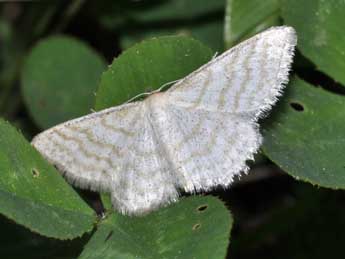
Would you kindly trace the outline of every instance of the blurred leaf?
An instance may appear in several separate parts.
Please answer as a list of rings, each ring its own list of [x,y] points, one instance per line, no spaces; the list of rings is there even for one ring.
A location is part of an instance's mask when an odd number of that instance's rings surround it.
[[[264,130],[264,140],[263,149],[265,154],[275,163],[285,171],[296,178],[315,184],[326,187],[336,188],[345,188],[345,144],[343,135],[345,131],[345,113],[339,111],[345,110],[345,100],[344,96],[340,96],[315,87],[295,77],[287,88],[283,98],[277,107],[275,107],[272,115],[266,123]]]
[[[208,1],[202,0],[180,0],[144,1],[136,2],[122,1],[110,2],[106,5],[107,1],[103,1],[103,5],[107,6],[106,10],[101,11],[102,15],[100,21],[108,29],[120,31],[121,37],[120,37],[122,49],[125,49],[137,42],[147,38],[170,35],[186,35],[194,37],[203,42],[213,49],[219,51],[224,50],[223,41],[223,17],[225,4],[225,0]],[[99,9],[99,5],[92,5],[87,8],[95,7]]]
[[[117,214],[111,215],[103,221],[79,258],[189,258],[225,258],[232,222],[230,214],[223,204],[218,199],[208,196],[198,196],[182,199],[179,202],[143,217],[128,217]]]
[[[65,182],[60,174],[40,156],[38,152],[24,139],[22,135],[6,122],[0,119],[0,170],[1,174],[0,181],[0,212],[17,223],[25,226],[33,231],[49,237],[53,237],[61,239],[70,239],[81,235],[86,232],[91,230],[95,221],[95,217],[94,213],[69,185]]]
[[[190,30],[190,35],[198,40],[199,40],[204,43],[208,46],[213,50],[222,53],[224,50],[223,27],[223,20],[218,20],[208,21],[207,23],[199,24],[195,25],[195,27],[191,27]]]
[[[152,29],[141,30],[137,31],[133,30],[130,32],[128,32],[121,37],[121,45],[122,49],[126,49],[139,41],[150,38],[154,37],[170,35],[190,36],[204,43],[212,49],[212,50],[221,52],[224,48],[223,43],[223,30],[222,25],[223,21],[220,19],[215,20],[211,20],[206,23],[202,23],[194,25],[188,24],[175,27],[177,28],[163,27]]]
[[[140,93],[152,91],[166,83],[182,78],[202,65],[211,59],[212,53],[210,49],[199,42],[188,37],[174,36],[167,37],[155,38],[140,43],[123,52],[119,58],[115,59],[111,66],[102,76],[100,86],[97,93],[96,104],[96,109],[98,110],[121,104]]]
[[[144,12],[137,12],[134,17],[141,21],[148,22],[154,22],[164,20],[191,19],[211,12],[215,12],[224,9],[225,5],[225,0],[215,0],[211,1],[207,0],[167,0],[165,1],[161,1],[161,4],[155,6],[149,9]]]
[[[88,8],[98,10],[97,14],[100,18],[100,22],[109,29],[114,29],[114,28],[125,24],[126,22],[135,21],[139,23],[152,23],[150,24],[161,23],[165,21],[175,21],[175,23],[182,20],[190,21],[196,18],[199,18],[206,15],[224,10],[225,4],[225,0],[215,0],[211,1],[207,0],[172,0],[138,1],[130,1],[124,0],[115,2],[111,1],[103,0],[101,6],[99,3],[95,4],[91,4]]]
[[[267,0],[263,1],[259,0],[227,0],[225,20],[225,43],[228,49],[229,48],[267,28],[275,25],[279,25],[279,0]]]
[[[19,97],[17,91],[13,91],[18,74],[21,59],[23,55],[24,50],[23,43],[20,39],[15,33],[13,26],[11,24],[0,18],[0,42],[1,46],[0,51],[0,112],[2,116],[10,117],[10,115],[17,107]],[[12,92],[16,92],[13,96]]]
[[[345,35],[343,31],[344,25],[344,17],[345,1],[331,0],[327,1],[321,0],[308,1],[288,0],[282,1],[282,15],[286,23],[292,26],[296,29],[298,36],[298,47],[300,51],[316,65],[318,69],[326,73],[338,81],[345,85]]]
[[[73,118],[88,114],[93,106],[94,99],[94,95],[101,73],[105,68],[105,64],[102,58],[85,44],[72,38],[60,36],[56,36],[44,40],[38,43],[32,50],[25,63],[22,74],[22,86],[23,96],[27,106],[32,116],[38,125],[42,128],[47,128]]]

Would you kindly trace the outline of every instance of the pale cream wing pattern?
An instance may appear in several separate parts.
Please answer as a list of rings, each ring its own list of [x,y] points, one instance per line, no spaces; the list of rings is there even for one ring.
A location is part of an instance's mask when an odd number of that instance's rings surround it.
[[[222,111],[234,114],[252,114],[252,117],[257,117],[263,112],[270,109],[277,99],[288,80],[288,76],[297,39],[295,31],[292,27],[282,26],[269,29],[239,44],[200,68],[171,87],[167,92],[169,96],[169,102],[179,106],[188,108],[189,110],[202,109],[212,111]]]
[[[147,106],[142,102],[136,102],[108,109],[58,125],[38,135],[33,139],[32,144],[46,159],[56,166],[73,185],[83,188],[99,191],[110,192],[113,206],[123,214],[142,214],[151,210],[162,204],[168,203],[177,199],[178,194],[176,190],[171,168],[165,156],[160,150],[160,146],[148,117]]]
[[[32,142],[33,146],[62,172],[71,183],[77,186],[94,190],[110,192],[114,207],[123,213],[140,215],[177,199],[179,189],[191,192],[201,190],[207,190],[217,185],[226,186],[230,184],[234,176],[247,171],[246,161],[253,158],[261,143],[261,136],[258,130],[257,119],[274,104],[288,78],[288,74],[296,39],[294,30],[289,27],[277,27],[264,32],[244,42],[215,59],[172,86],[168,91],[151,95],[142,102],[135,102],[104,110],[58,125],[36,136]]]
[[[181,187],[188,191],[208,189],[217,185],[227,186],[238,173],[247,171],[246,161],[251,159],[261,144],[261,136],[258,130],[257,121],[276,101],[288,79],[288,75],[297,39],[294,29],[290,27],[276,27],[259,34],[224,53],[171,87],[165,94],[167,116],[169,124],[167,135],[174,135],[167,144],[172,147],[170,157],[173,157],[183,178]]]
[[[158,100],[152,108],[153,120],[160,138],[164,144],[166,156],[171,162],[177,181],[178,187],[188,192],[193,192],[201,190],[208,190],[218,185],[227,186],[231,183],[235,175],[247,170],[246,160],[252,159],[261,142],[261,137],[255,123],[233,115],[229,113],[209,111],[201,109],[191,110],[173,104],[169,104],[165,101],[158,105]],[[159,99],[164,100],[163,96]]]

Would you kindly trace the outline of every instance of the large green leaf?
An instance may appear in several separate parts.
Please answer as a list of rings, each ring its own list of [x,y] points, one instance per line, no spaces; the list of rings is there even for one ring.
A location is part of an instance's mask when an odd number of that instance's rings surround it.
[[[53,237],[61,239],[70,239],[81,235],[87,231],[91,230],[95,221],[95,217],[94,213],[54,168],[45,161],[40,155],[24,138],[24,137],[5,121],[0,119],[0,212],[17,223],[25,226],[33,231],[49,237]]]
[[[96,104],[96,109],[102,109],[121,104],[131,98],[141,93],[151,91],[161,86],[166,83],[182,78],[208,61],[212,56],[212,52],[209,48],[197,41],[187,37],[177,36],[154,38],[140,43],[123,52],[120,57],[115,60],[109,68],[102,76],[100,86],[97,93]]]
[[[283,98],[277,107],[275,107],[272,115],[265,125],[264,132],[264,142],[263,149],[265,154],[285,171],[296,178],[315,184],[322,186],[334,188],[345,188],[345,143],[344,139],[345,125],[345,100],[344,96],[340,96],[315,87],[295,77],[288,87]]]
[[[22,86],[23,96],[30,113],[38,125],[42,128],[47,128],[70,119],[87,114],[93,106],[94,102],[94,94],[96,90],[101,73],[105,68],[105,64],[102,58],[96,53],[83,43],[72,38],[59,36],[55,36],[44,40],[40,42],[34,47],[26,60],[22,75]]]
[[[93,236],[80,257],[81,258],[140,258],[144,259],[159,258],[212,258],[216,259],[225,258],[229,239],[232,221],[230,214],[222,203],[216,198],[204,196],[186,198],[168,207],[159,210],[143,217],[128,217],[115,214],[110,216],[102,222],[97,231]]]
[[[259,0],[227,0],[226,12],[225,19],[225,45],[229,48],[244,40],[265,29],[271,26],[279,24],[279,0],[267,0],[263,1]]]
[[[345,84],[345,35],[343,29],[345,25],[344,19],[345,1],[333,0],[324,1],[324,0],[303,1],[293,0],[284,0],[282,3],[282,15],[286,23],[292,26],[296,29],[298,36],[298,46],[300,51],[316,65],[318,69],[326,73],[343,84]]]

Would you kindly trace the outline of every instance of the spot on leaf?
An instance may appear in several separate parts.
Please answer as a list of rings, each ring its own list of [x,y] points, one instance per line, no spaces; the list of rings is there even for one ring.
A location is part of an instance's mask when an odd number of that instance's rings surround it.
[[[200,228],[202,226],[200,225],[202,224],[199,223],[195,224],[192,228],[194,231]]]

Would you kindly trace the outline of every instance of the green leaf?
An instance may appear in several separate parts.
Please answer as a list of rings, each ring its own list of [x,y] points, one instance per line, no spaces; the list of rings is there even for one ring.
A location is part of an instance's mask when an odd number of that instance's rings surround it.
[[[327,1],[321,0],[308,1],[288,0],[282,1],[282,15],[286,23],[292,26],[296,29],[298,36],[298,46],[300,51],[316,65],[318,69],[326,73],[343,84],[345,84],[345,35],[343,30],[344,26],[344,15],[345,1],[331,0]]]
[[[229,48],[246,39],[269,27],[279,24],[279,0],[267,0],[263,1],[259,0],[227,0],[225,20],[225,43],[228,49]]]
[[[345,188],[345,144],[344,140],[345,124],[345,113],[341,112],[345,107],[345,98],[308,84],[300,79],[294,78],[288,87],[283,98],[277,107],[275,107],[272,115],[265,125],[263,150],[268,157],[285,171],[294,177],[311,183],[326,187],[335,188]]]
[[[26,61],[23,69],[22,78],[22,88],[24,100],[32,116],[38,125],[42,128],[47,128],[70,119],[87,114],[93,106],[94,102],[94,94],[96,90],[101,73],[105,68],[105,64],[102,58],[85,44],[72,38],[60,36],[44,39],[33,48]]]
[[[225,258],[232,224],[232,219],[230,214],[222,203],[218,199],[208,196],[196,196],[183,199],[179,202],[143,217],[131,217],[122,216],[117,214],[111,215],[105,220],[101,224],[81,255],[80,258],[166,258]]]
[[[182,78],[202,65],[211,59],[212,55],[212,51],[207,47],[195,40],[187,37],[177,36],[167,36],[169,37],[154,38],[140,43],[123,52],[119,58],[115,59],[111,66],[102,76],[100,86],[97,95],[95,108],[98,110],[121,104],[140,93],[152,91],[166,83]]]
[[[63,239],[70,239],[81,235],[87,231],[91,230],[96,219],[94,213],[54,168],[46,162],[34,148],[26,141],[22,135],[5,121],[0,120],[0,213],[35,232],[45,236]]]

